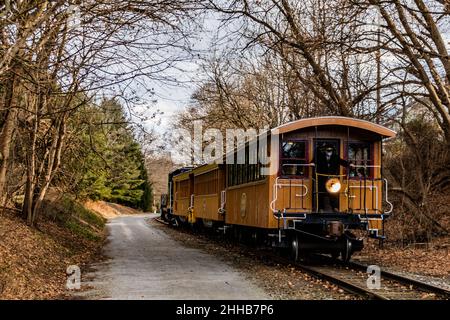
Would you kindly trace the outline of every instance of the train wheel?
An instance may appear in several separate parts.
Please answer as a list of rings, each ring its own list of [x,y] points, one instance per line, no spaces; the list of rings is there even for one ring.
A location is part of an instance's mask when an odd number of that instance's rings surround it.
[[[296,262],[299,260],[299,240],[297,235],[295,235],[292,237],[291,244],[291,259]]]
[[[340,253],[339,251],[335,251],[331,253],[331,257],[333,260],[337,260],[339,258],[340,254]]]
[[[342,251],[341,252],[341,257],[344,262],[349,262],[350,259],[353,252],[352,249],[352,243],[350,239],[346,238],[344,242],[344,247]]]
[[[178,220],[177,217],[172,217],[169,221],[172,226],[175,227],[179,227],[180,225]]]
[[[187,223],[187,218],[183,216],[177,216],[177,218],[179,222],[180,225],[183,225]]]
[[[236,227],[233,227],[233,238],[235,242],[239,243],[243,243],[245,239],[245,237],[244,232],[242,228],[238,226],[234,226]]]

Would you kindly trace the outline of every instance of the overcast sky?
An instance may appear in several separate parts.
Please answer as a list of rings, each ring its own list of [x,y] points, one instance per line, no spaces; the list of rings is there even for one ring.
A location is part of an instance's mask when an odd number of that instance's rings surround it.
[[[214,45],[214,38],[217,33],[220,23],[216,15],[206,18],[201,32],[197,33],[195,39],[192,40],[193,46],[195,53],[198,58],[189,62],[181,62],[176,66],[181,70],[171,70],[167,71],[169,76],[177,79],[181,83],[166,83],[154,82],[156,105],[152,110],[156,109],[160,110],[163,114],[158,116],[156,120],[148,121],[147,126],[152,127],[159,133],[164,133],[169,127],[171,119],[178,113],[182,112],[189,104],[190,98],[201,80],[205,78],[205,74],[201,71],[201,65],[204,59],[208,58]]]

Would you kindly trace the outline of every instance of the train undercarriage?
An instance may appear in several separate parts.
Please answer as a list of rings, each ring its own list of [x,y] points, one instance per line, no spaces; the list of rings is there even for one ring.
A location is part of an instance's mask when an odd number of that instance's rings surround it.
[[[368,225],[359,219],[358,215],[347,215],[347,219],[336,220],[336,213],[330,214],[318,214],[314,217],[300,220],[292,219],[286,220],[286,224],[280,224],[279,229],[267,229],[236,225],[229,225],[216,221],[197,219],[195,223],[189,223],[187,217],[175,216],[167,212],[161,216],[173,226],[180,227],[184,226],[199,229],[209,230],[218,233],[222,233],[225,237],[233,239],[238,242],[257,246],[266,246],[276,248],[288,253],[293,261],[304,260],[314,253],[319,253],[328,254],[333,258],[345,261],[349,261],[353,253],[362,250],[364,245],[363,239],[354,235],[351,231],[356,229],[365,230]]]

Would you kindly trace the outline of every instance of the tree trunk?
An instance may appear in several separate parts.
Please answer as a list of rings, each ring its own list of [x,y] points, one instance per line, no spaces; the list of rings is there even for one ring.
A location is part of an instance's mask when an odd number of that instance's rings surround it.
[[[28,223],[32,224],[33,200],[36,183],[36,144],[38,125],[39,121],[36,114],[36,118],[34,121],[34,126],[33,131],[31,135],[31,145],[27,151],[26,163],[27,165],[27,173],[26,188],[24,198],[24,202],[22,210],[22,215],[24,219],[27,219]],[[45,161],[45,158],[42,160]]]
[[[45,175],[42,187],[40,189],[34,204],[32,214],[29,220],[29,224],[33,225],[40,210],[44,199],[48,190],[55,173],[59,167],[61,162],[61,154],[64,140],[65,136],[66,127],[65,123],[66,119],[66,115],[63,115],[59,125],[58,130],[53,137],[54,141],[53,141],[49,155],[46,175]]]
[[[4,107],[7,111],[6,117],[1,130],[0,135],[0,206],[4,206],[6,202],[7,198],[7,192],[6,188],[7,182],[7,171],[10,160],[10,154],[12,146],[14,139],[15,129],[18,113],[18,109],[14,107],[12,102],[13,98],[13,92],[15,87],[16,77],[13,71],[9,80],[5,89]]]

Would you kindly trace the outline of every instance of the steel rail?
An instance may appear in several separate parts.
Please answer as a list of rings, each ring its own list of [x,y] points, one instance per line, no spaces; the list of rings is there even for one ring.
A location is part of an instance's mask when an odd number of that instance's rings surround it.
[[[318,270],[312,267],[306,266],[302,264],[296,263],[295,266],[321,280],[325,280],[336,285],[346,291],[353,294],[375,300],[389,300],[389,298],[371,291],[365,288],[331,275]]]
[[[416,288],[427,292],[434,293],[447,298],[450,299],[450,290],[430,284],[414,279],[394,273],[386,271],[381,270],[381,276],[387,279],[401,283],[407,285],[411,285]],[[357,269],[362,270],[367,270],[368,265],[366,265],[355,262],[351,262],[347,263],[347,266]]]

